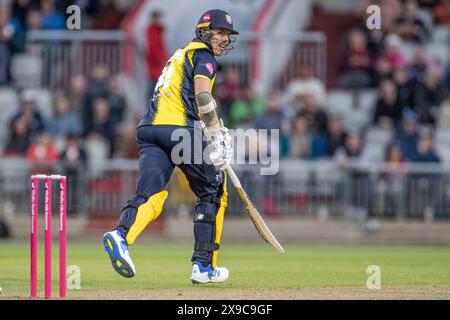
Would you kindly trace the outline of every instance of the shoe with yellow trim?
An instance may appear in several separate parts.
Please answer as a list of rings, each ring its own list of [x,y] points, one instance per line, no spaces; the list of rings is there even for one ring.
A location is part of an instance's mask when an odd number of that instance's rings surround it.
[[[129,254],[128,247],[124,238],[120,234],[117,230],[105,233],[103,237],[103,243],[105,251],[107,252],[110,258],[113,267],[116,272],[120,275],[124,277],[129,278],[134,277],[136,273],[135,267],[133,263]]]

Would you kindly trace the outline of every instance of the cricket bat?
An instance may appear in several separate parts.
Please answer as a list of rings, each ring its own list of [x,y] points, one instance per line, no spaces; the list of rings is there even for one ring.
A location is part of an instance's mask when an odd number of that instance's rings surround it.
[[[225,170],[227,174],[230,178],[246,208],[255,227],[260,235],[265,241],[273,246],[280,254],[285,252],[283,248],[271,232],[266,224],[246,193],[241,184],[233,169],[228,165]]]

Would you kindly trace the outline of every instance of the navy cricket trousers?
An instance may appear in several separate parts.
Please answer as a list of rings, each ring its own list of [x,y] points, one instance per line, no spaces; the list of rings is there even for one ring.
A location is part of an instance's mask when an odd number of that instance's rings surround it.
[[[117,228],[124,238],[136,219],[137,208],[151,196],[162,191],[169,181],[176,164],[186,176],[190,187],[198,199],[195,209],[195,215],[200,213],[213,221],[218,209],[223,189],[222,175],[212,164],[208,164],[202,159],[207,143],[203,139],[201,129],[195,130],[191,127],[184,127],[169,125],[145,125],[138,128],[136,134],[139,157],[139,176],[135,196],[122,211]],[[215,232],[214,225],[206,223],[197,223],[194,217],[194,234],[196,242],[207,243],[213,241]],[[212,251],[202,250],[195,250],[191,261],[198,260],[205,264],[211,263]],[[180,142],[185,146],[189,144],[190,148],[180,149]],[[171,152],[176,148],[174,154],[178,159],[174,159]],[[184,163],[179,163],[179,157],[183,159]]]

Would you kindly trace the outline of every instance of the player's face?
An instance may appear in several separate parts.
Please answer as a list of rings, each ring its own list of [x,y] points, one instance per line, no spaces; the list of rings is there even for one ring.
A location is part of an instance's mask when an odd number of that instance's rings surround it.
[[[221,56],[224,52],[226,48],[230,41],[229,34],[230,36],[230,32],[226,30],[219,29],[216,29],[212,30],[212,36],[210,42],[215,56]]]

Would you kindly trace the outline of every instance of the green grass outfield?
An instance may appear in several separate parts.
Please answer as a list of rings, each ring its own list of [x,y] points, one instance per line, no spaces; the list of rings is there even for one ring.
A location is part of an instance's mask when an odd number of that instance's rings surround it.
[[[281,255],[266,244],[251,245],[223,244],[219,260],[220,265],[230,268],[230,278],[226,283],[209,285],[192,285],[189,280],[191,269],[191,245],[182,245],[155,243],[143,239],[130,250],[137,269],[137,276],[131,279],[122,278],[114,272],[100,241],[87,241],[69,242],[67,264],[80,266],[81,273],[81,289],[68,291],[68,298],[105,299],[194,299],[209,298],[232,299],[337,299],[345,298],[366,299],[428,299],[450,299],[450,246],[346,246],[286,245],[286,255]],[[3,290],[0,299],[29,298],[29,243],[2,241],[0,245],[0,286]],[[365,283],[370,275],[366,272],[368,265],[378,265],[381,270],[381,290],[368,290]],[[58,247],[56,242],[53,247],[53,292],[57,295],[58,263]],[[43,295],[43,245],[39,249],[39,292]]]

